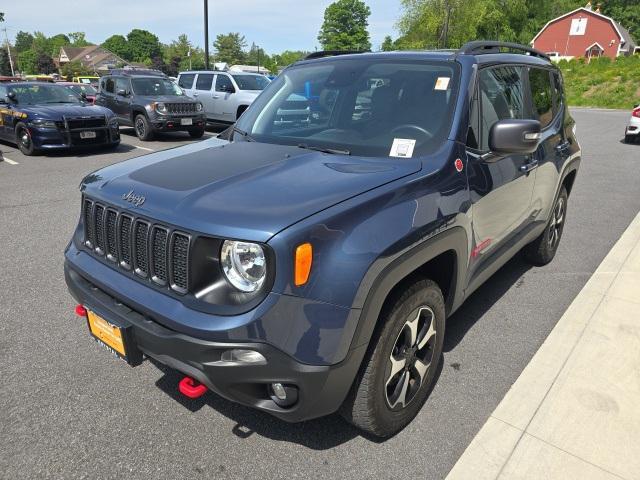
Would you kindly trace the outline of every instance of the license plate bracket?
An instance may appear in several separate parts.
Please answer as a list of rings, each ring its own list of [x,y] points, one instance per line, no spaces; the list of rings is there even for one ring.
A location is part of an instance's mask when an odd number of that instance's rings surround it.
[[[95,131],[84,131],[80,132],[80,138],[83,139],[92,139],[96,138],[97,135]]]
[[[193,123],[193,119],[191,118],[182,118],[181,121],[181,125],[185,126],[194,124]]]
[[[136,366],[142,363],[143,356],[141,351],[137,347],[132,326],[117,325],[107,320],[90,310],[87,310],[87,323],[90,334],[98,343],[105,347],[114,354],[132,366]]]

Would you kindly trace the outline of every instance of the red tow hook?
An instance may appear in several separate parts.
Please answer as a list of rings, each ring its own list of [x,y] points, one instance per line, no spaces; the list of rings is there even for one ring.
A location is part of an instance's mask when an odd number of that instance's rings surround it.
[[[178,384],[178,388],[181,393],[187,397],[192,399],[196,399],[202,396],[207,392],[208,388],[203,384],[192,378],[186,375]]]
[[[87,315],[87,311],[85,307],[83,305],[79,304],[77,306],[76,304],[75,311],[76,315],[80,317],[86,317]]]

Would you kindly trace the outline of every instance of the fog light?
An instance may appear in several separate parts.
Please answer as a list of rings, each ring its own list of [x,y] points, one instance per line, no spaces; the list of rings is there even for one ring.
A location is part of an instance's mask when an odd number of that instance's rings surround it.
[[[267,364],[267,360],[261,353],[252,350],[236,349],[224,351],[221,356],[221,362],[239,364],[237,363],[257,365],[263,365]]]
[[[287,396],[285,389],[281,383],[273,383],[272,385],[272,389],[275,395],[278,399],[283,401],[286,400]]]

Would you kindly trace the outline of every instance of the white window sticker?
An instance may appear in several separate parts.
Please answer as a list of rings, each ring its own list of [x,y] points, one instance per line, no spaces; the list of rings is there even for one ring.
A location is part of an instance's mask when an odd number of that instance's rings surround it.
[[[410,158],[412,157],[416,141],[417,140],[411,139],[403,139],[395,138],[393,143],[391,149],[389,156],[391,157]]]
[[[448,89],[449,81],[450,83],[450,78],[448,77],[438,77],[436,82],[435,85],[434,90],[439,90],[444,91]]]

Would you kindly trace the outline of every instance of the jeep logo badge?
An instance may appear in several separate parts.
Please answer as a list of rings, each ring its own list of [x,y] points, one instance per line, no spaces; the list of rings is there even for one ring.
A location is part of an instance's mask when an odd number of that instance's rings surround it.
[[[136,207],[140,207],[145,202],[146,198],[142,195],[138,195],[132,190],[122,195],[122,199],[130,203],[134,206]]]

